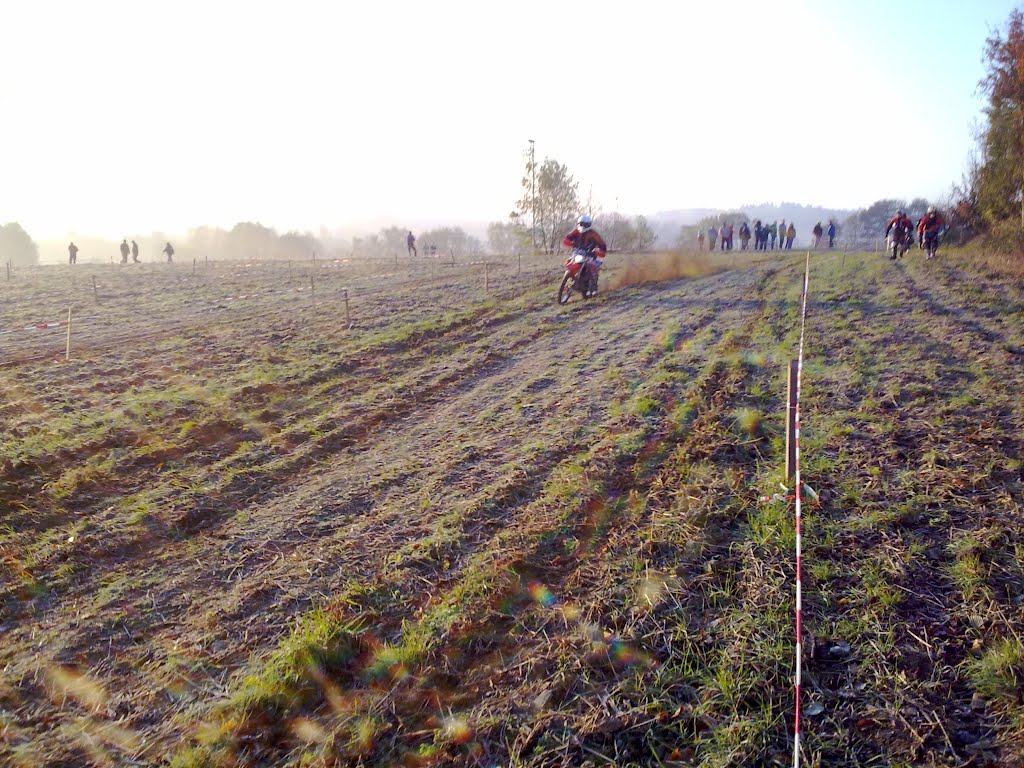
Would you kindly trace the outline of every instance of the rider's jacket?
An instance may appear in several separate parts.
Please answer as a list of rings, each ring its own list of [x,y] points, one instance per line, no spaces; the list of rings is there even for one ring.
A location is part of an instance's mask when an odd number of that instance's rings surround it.
[[[579,229],[574,229],[566,235],[563,241],[564,246],[572,248],[579,248],[589,253],[594,253],[602,259],[607,250],[607,247],[602,237],[592,228],[580,233]]]
[[[911,220],[904,214],[901,216],[894,216],[888,223],[886,229],[886,234],[895,227],[906,232],[910,232],[913,226]]]
[[[928,234],[937,234],[939,230],[943,228],[945,224],[943,217],[937,212],[931,214],[927,214],[918,222],[917,231],[920,237]]]

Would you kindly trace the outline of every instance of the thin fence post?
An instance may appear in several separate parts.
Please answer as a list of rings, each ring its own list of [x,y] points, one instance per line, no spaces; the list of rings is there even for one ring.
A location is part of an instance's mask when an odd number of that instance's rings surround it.
[[[786,426],[786,452],[785,481],[788,485],[795,472],[796,456],[796,442],[795,437],[798,360],[790,360],[788,367],[787,403]]]
[[[521,259],[522,255],[520,251],[518,254],[517,252],[517,277],[521,275]]]
[[[486,259],[484,261],[484,289],[485,295],[489,293],[489,276],[488,263]]]
[[[10,261],[6,262],[7,281],[11,281],[11,265]]]
[[[197,258],[193,258],[193,267],[192,274],[195,275],[196,271]]]
[[[314,278],[312,274],[310,274],[310,284],[312,304],[314,310],[316,309],[315,292]]]
[[[92,275],[92,284],[94,295],[94,300],[97,305],[99,303],[97,286],[96,279],[95,275]]]
[[[71,305],[68,309],[67,329],[65,362],[70,361],[71,339],[72,311]]]
[[[345,320],[346,328],[351,328],[351,323],[349,305],[349,292],[347,288],[343,291],[345,311]]]

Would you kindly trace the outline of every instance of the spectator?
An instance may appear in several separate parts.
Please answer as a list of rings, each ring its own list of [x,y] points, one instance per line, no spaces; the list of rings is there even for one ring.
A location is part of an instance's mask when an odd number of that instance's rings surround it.
[[[732,250],[733,228],[731,224],[727,222],[723,222],[720,232],[721,238],[721,246],[720,250],[725,251]]]
[[[778,223],[776,219],[768,228],[768,237],[770,240],[770,249],[775,251],[776,245],[777,236],[778,228]]]
[[[704,250],[705,234],[703,229],[699,229],[697,233],[698,248],[699,252]]]
[[[131,252],[133,263],[139,263],[138,254],[139,256],[139,247],[134,239],[131,243]]]
[[[166,254],[168,263],[172,263],[173,261],[174,250],[169,240],[163,250],[163,253]]]
[[[828,228],[827,233],[829,240],[829,248],[833,248],[834,246],[836,235],[836,228],[834,220],[830,219]]]
[[[786,235],[786,249],[791,251],[796,234],[795,224],[791,222],[788,227]]]
[[[820,221],[818,221],[812,229],[813,239],[813,248],[819,250],[824,230]]]
[[[714,251],[715,249],[716,242],[718,238],[718,231],[713,224],[708,228],[707,233],[709,244],[709,251]]]
[[[755,247],[755,251],[762,250],[763,242],[765,238],[765,229],[760,220],[756,220],[754,228]]]
[[[72,242],[68,245],[69,260],[69,264],[75,264],[77,260],[78,247]]]
[[[408,255],[413,256],[418,256],[418,253],[415,244],[416,239],[410,229],[407,236],[407,249]]]
[[[748,250],[749,241],[751,238],[751,231],[748,224],[745,220],[740,226],[739,231],[739,237],[741,241],[741,250]]]
[[[128,257],[130,249],[126,239],[125,238],[120,246],[121,261],[120,263],[124,264],[128,263]]]

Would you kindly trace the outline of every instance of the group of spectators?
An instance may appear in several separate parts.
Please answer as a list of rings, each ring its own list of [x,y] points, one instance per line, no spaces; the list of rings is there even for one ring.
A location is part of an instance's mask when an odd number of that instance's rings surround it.
[[[792,249],[793,243],[796,236],[796,229],[793,221],[787,225],[785,220],[773,222],[765,226],[760,219],[754,221],[753,230],[745,220],[734,233],[739,236],[741,250],[747,250],[751,239],[754,238],[754,250]],[[733,250],[734,225],[730,222],[723,222],[719,228],[713,224],[706,229],[699,229],[697,235],[699,249],[704,250],[705,239],[709,250],[714,252],[717,243],[722,251]],[[822,239],[826,232],[819,220],[812,229],[812,247],[816,249],[820,248]],[[829,241],[828,248],[834,248],[837,230],[834,220],[830,220],[827,229]]]
[[[120,256],[121,256],[120,263],[124,264],[128,263],[128,258],[130,253],[133,263],[139,263],[139,247],[135,240],[131,241],[130,247],[126,238],[119,246]],[[77,257],[79,250],[78,246],[72,241],[68,245],[69,264],[73,264],[77,263]],[[174,250],[170,242],[167,242],[165,247],[162,252],[166,255],[168,264],[173,262]]]

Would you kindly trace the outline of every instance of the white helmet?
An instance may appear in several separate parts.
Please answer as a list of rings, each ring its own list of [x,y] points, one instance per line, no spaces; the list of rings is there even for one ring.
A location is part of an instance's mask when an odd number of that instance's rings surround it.
[[[591,227],[593,222],[591,216],[584,214],[579,217],[577,221],[577,228],[582,232],[587,230]]]
[[[936,212],[936,209],[934,205],[928,206],[927,213],[931,214]]]

